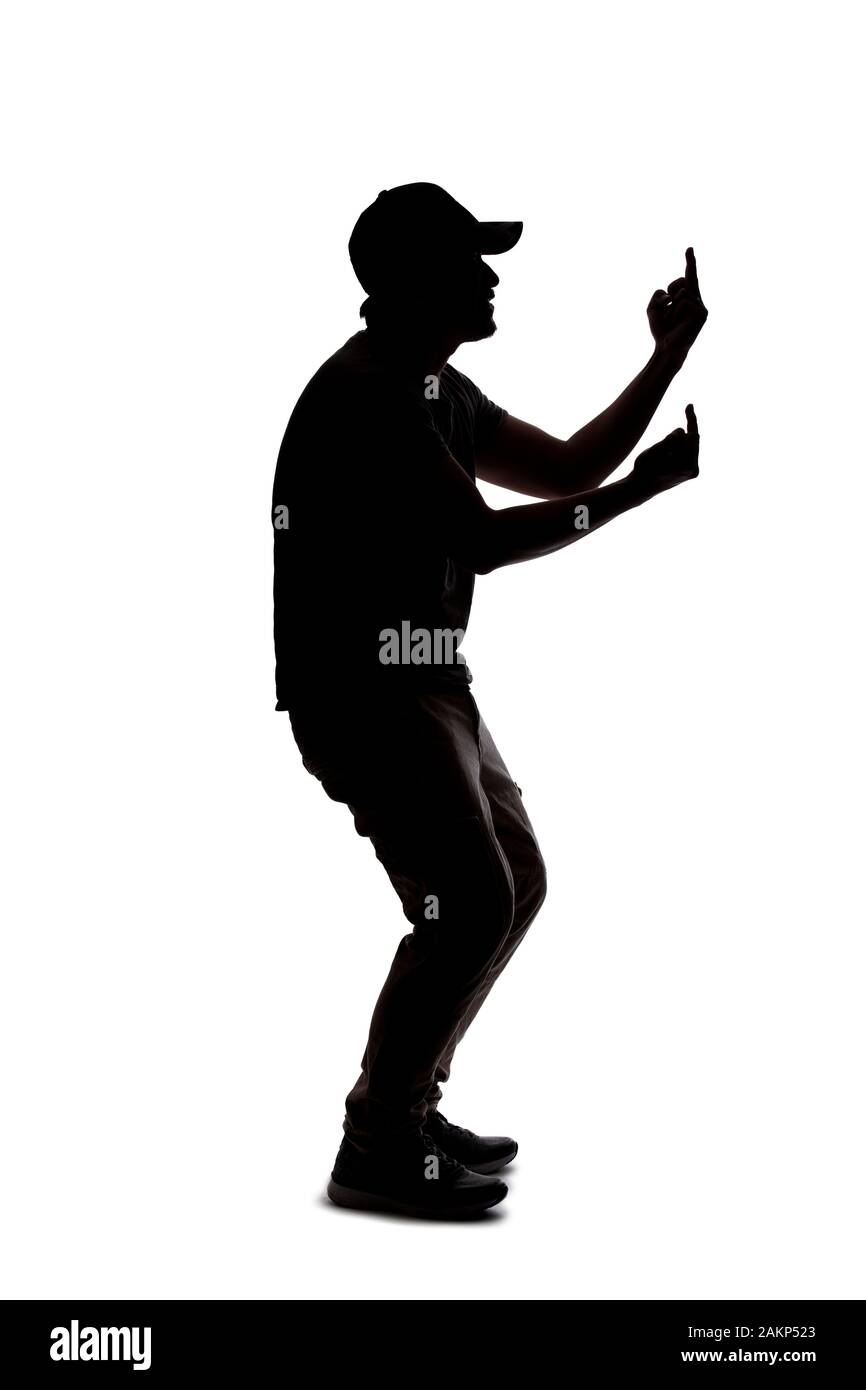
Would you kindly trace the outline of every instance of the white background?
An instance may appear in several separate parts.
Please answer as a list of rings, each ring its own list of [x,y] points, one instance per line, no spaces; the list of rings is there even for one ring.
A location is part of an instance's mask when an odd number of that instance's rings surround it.
[[[745,4],[194,4],[168,4],[31,4],[6,8],[0,49],[3,144],[3,582],[5,859],[2,992],[2,1296],[7,1298],[863,1298],[862,535],[862,222],[855,5]],[[294,400],[319,363],[361,325],[346,243],[356,216],[382,188],[417,179],[439,181],[481,218],[525,220],[520,246],[500,259],[496,338],[461,350],[454,362],[511,412],[565,437],[611,403],[650,356],[646,303],[695,250],[709,321],[640,447],[681,425],[693,400],[701,431],[701,476],[555,556],[481,578],[465,646],[478,703],[524,794],[549,866],[549,901],[461,1048],[444,1109],[456,1122],[520,1139],[507,1202],[489,1220],[459,1227],[338,1212],[322,1197],[375,999],[406,919],[370,847],[304,769],[273,694],[270,491],[278,446]]]

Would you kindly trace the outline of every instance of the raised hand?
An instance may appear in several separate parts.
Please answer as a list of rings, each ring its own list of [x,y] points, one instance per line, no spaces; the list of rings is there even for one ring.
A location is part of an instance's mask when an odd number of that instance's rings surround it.
[[[708,311],[701,298],[697,275],[696,261],[693,247],[686,248],[685,275],[669,283],[667,290],[657,289],[652,296],[647,307],[647,314],[657,351],[678,366],[683,364],[690,349],[708,316]]]
[[[660,441],[638,455],[634,462],[633,476],[641,491],[651,496],[698,476],[699,433],[693,404],[688,404],[685,409],[688,429],[678,428]]]

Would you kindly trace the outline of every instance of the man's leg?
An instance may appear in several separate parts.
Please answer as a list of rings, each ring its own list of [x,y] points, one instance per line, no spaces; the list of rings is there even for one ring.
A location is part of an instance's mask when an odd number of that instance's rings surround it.
[[[329,795],[350,805],[358,833],[369,837],[398,894],[414,930],[400,942],[373,1014],[368,1042],[357,1083],[347,1098],[344,1131],[362,1154],[420,1132],[435,1066],[477,993],[512,926],[515,899],[511,869],[496,836],[490,804],[482,785],[479,725],[476,707],[468,691],[444,695],[405,696],[367,711],[364,730],[354,725],[350,711],[336,746],[298,738],[308,766],[319,777]]]
[[[514,912],[512,925],[437,1063],[426,1099],[429,1111],[436,1110],[441,1099],[441,1088],[448,1080],[455,1050],[540,909],[546,895],[546,870],[539,846],[524,806],[520,790],[512,778],[480,714],[480,781],[490,809],[495,834],[509,864],[514,888]]]

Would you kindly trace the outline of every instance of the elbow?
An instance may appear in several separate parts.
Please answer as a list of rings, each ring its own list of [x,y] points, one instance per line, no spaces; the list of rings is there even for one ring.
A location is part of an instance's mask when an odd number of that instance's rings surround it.
[[[498,562],[489,550],[480,546],[474,545],[452,549],[451,553],[452,557],[459,565],[477,575],[485,575],[490,573],[498,567]]]
[[[478,575],[485,575],[490,573],[499,567],[499,561],[489,552],[478,553],[471,567],[474,573]]]
[[[486,509],[485,513],[476,518],[471,528],[455,539],[450,549],[453,559],[465,568],[477,575],[486,575],[499,567],[501,561],[497,553],[496,542],[496,513],[490,509]]]
[[[499,568],[503,561],[498,545],[495,523],[495,513],[491,512],[487,524],[476,538],[472,550],[471,567],[476,575],[487,575]]]

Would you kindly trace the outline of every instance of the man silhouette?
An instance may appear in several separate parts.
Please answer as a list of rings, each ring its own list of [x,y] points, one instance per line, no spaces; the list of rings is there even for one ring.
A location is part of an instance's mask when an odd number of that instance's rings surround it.
[[[273,492],[277,709],[287,710],[303,762],[332,798],[349,806],[358,833],[369,838],[397,893],[412,930],[400,942],[374,1011],[358,1080],[346,1099],[344,1133],[327,1191],[337,1205],[429,1216],[470,1216],[501,1201],[508,1189],[497,1173],[518,1151],[512,1138],[478,1135],[447,1121],[437,1110],[454,1051],[542,904],[546,884],[545,865],[521,797],[470,692],[471,675],[459,647],[468,622],[475,575],[556,551],[698,472],[698,431],[693,406],[686,406],[687,424],[639,456],[628,478],[600,487],[636,445],[705,321],[692,248],[687,249],[685,275],[653,293],[647,312],[655,345],[647,365],[609,408],[565,442],[509,415],[447,361],[460,344],[492,336],[495,273],[481,257],[513,249],[523,229],[521,222],[480,222],[437,185],[418,183],[383,191],[358,220],[348,245],[353,267],[368,297],[360,310],[367,323],[319,368],[296,403],[281,445]],[[486,505],[475,485],[476,477],[540,500],[496,511]]]

